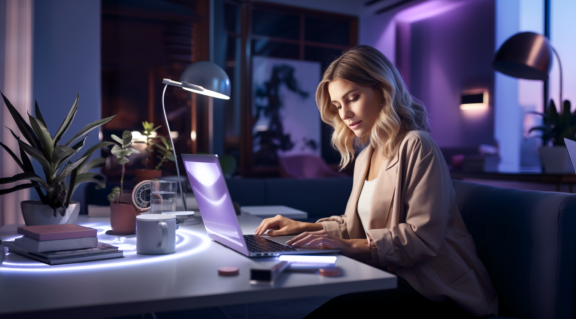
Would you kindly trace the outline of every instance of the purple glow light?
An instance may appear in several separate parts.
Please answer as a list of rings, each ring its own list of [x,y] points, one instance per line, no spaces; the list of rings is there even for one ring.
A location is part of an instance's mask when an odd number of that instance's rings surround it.
[[[202,184],[207,187],[211,186],[217,181],[220,176],[220,172],[218,168],[215,164],[211,163],[195,162],[186,162],[185,164],[188,171]]]
[[[305,255],[307,256],[301,255],[282,255],[277,259],[280,261],[296,262],[305,263],[316,263],[331,264],[335,264],[337,260],[337,256],[323,256]]]
[[[135,247],[136,237],[130,238],[123,237],[119,240],[100,240],[117,246],[121,246],[125,249],[124,258],[117,258],[91,262],[71,264],[57,265],[52,266],[31,260],[28,262],[14,262],[6,259],[0,267],[0,271],[23,272],[48,272],[71,271],[94,270],[134,266],[182,258],[188,256],[195,254],[206,249],[210,246],[210,240],[205,234],[181,228],[177,232],[182,239],[176,246],[180,249],[176,253],[167,255],[150,256],[138,255],[135,251]],[[91,224],[90,227],[99,229],[99,236],[101,229],[109,229],[104,225],[97,225]],[[192,243],[192,238],[198,239],[200,243]],[[21,236],[16,236],[9,239],[14,239]],[[132,247],[133,251],[128,250]]]
[[[398,13],[395,17],[396,21],[412,23],[422,20],[447,12],[456,8],[462,5],[465,1],[429,1],[413,6],[402,11]]]
[[[207,196],[201,192],[200,191],[200,190],[195,188],[194,191],[194,195],[195,193],[196,197],[201,197],[208,201],[208,202],[214,206],[220,206],[226,200],[227,196],[227,195],[225,192],[220,199],[216,200],[212,200]]]

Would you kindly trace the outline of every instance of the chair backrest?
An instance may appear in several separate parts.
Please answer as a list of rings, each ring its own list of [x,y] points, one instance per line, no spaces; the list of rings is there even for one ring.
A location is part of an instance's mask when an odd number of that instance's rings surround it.
[[[518,318],[573,318],[576,313],[574,307],[576,280],[576,195],[564,193],[529,191],[493,187],[457,181],[453,181],[457,205],[466,224],[475,241],[478,255],[485,265],[495,287],[500,301],[500,316],[510,316]]]
[[[304,154],[300,155],[297,155],[281,157],[278,158],[281,177],[294,178],[312,178],[335,177],[345,177],[345,175],[332,170],[327,165],[321,157],[311,154]]]

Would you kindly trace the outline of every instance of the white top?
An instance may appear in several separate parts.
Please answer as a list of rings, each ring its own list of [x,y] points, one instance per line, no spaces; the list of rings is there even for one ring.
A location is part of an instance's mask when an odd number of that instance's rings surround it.
[[[363,186],[359,199],[357,208],[358,214],[363,226],[364,230],[368,230],[369,220],[369,210],[370,204],[374,189],[375,183],[375,179],[370,181],[365,180]]]

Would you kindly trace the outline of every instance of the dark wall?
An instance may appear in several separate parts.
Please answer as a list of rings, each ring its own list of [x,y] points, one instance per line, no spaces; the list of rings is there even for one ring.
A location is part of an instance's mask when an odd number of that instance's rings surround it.
[[[411,23],[408,30],[397,33],[401,36],[399,49],[409,50],[410,72],[408,77],[411,93],[425,104],[429,113],[431,126],[431,135],[440,147],[475,147],[481,144],[494,144],[494,121],[493,102],[488,109],[483,111],[460,111],[460,95],[464,90],[477,89],[484,89],[488,90],[491,102],[494,91],[494,74],[491,65],[494,52],[495,34],[495,0],[471,0],[449,11],[426,19]]]
[[[101,114],[100,51],[100,1],[54,0],[50,1],[34,1],[34,39],[33,48],[34,52],[33,71],[33,97],[38,103],[50,131],[54,134],[72,106],[77,94],[80,94],[77,114],[67,133],[63,136],[63,142],[67,141],[87,124],[100,118]],[[80,153],[99,142],[98,130],[94,130],[87,136],[86,147]],[[83,189],[86,184],[81,184],[73,195],[73,200],[83,201]],[[43,176],[41,166],[33,160],[37,174]],[[32,199],[37,199],[37,192],[30,192]],[[96,153],[92,157],[98,157]]]

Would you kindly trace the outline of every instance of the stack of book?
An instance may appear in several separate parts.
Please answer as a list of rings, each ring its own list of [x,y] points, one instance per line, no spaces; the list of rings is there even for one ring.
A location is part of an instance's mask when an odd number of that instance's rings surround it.
[[[9,248],[9,251],[15,253],[52,265],[80,262],[123,257],[123,252],[119,251],[117,247],[103,243],[98,242],[97,233],[96,229],[73,224],[64,224],[60,225],[24,226],[18,227],[18,233],[24,235],[13,242],[4,242],[4,245]]]

